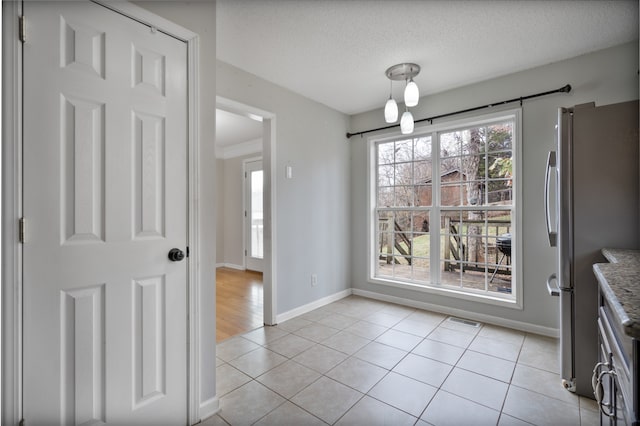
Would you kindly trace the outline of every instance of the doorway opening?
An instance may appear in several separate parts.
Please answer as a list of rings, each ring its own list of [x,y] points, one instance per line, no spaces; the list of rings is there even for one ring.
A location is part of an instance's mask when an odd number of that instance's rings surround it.
[[[271,325],[275,323],[275,292],[273,286],[274,257],[272,224],[274,215],[272,197],[274,193],[272,164],[275,141],[275,115],[225,98],[217,97],[216,124],[217,208],[216,311],[217,337],[218,342],[266,324]]]

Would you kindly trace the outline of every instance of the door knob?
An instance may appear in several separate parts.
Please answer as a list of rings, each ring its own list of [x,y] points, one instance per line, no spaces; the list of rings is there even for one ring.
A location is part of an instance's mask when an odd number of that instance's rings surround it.
[[[183,260],[185,256],[183,251],[177,248],[173,248],[169,251],[168,256],[168,258],[172,261],[181,261]]]

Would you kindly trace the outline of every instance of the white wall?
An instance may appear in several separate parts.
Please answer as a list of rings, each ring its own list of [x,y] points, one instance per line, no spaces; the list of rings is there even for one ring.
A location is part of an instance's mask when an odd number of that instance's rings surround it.
[[[349,288],[351,272],[350,255],[350,148],[345,136],[349,120],[347,116],[218,60],[216,76],[219,96],[275,114],[276,133],[274,199],[276,212],[273,237],[276,247],[276,264],[274,284],[277,296],[276,313],[281,314],[321,298]],[[284,179],[286,164],[293,166],[293,180]],[[318,274],[318,285],[311,288],[310,277],[313,272]]]
[[[632,43],[476,84],[422,98],[418,107],[412,109],[413,116],[418,119],[559,88],[568,83],[574,89],[568,94],[559,94],[523,102],[523,200],[522,209],[523,231],[523,310],[504,308],[442,296],[398,289],[367,282],[367,250],[362,249],[367,237],[366,217],[367,213],[366,138],[354,137],[350,141],[352,160],[351,186],[352,260],[352,284],[355,288],[485,315],[489,315],[554,329],[558,327],[558,299],[549,296],[544,282],[555,267],[555,250],[548,247],[545,229],[542,192],[547,152],[554,148],[554,128],[558,108],[594,101],[599,105],[638,99],[638,43]],[[352,116],[351,131],[355,132],[385,126],[382,109]]]
[[[216,5],[214,0],[183,2],[153,1],[136,1],[139,6],[147,9],[200,35],[200,66],[199,70],[200,92],[200,119],[199,123],[200,141],[200,169],[201,195],[198,201],[200,208],[202,226],[200,230],[200,316],[198,320],[200,327],[200,402],[202,410],[214,408],[216,392],[215,379],[215,348],[216,344],[215,303],[216,220],[215,201],[215,187],[208,183],[216,181],[215,133],[216,85]]]

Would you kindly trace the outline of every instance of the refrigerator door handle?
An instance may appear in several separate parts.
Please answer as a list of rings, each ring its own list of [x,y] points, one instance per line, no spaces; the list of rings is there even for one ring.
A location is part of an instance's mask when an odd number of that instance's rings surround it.
[[[544,196],[546,216],[546,224],[550,247],[557,247],[557,233],[551,229],[551,217],[549,197],[550,195],[550,177],[551,169],[556,166],[556,151],[549,151],[547,160],[545,178],[545,192]]]
[[[555,273],[554,273],[549,276],[549,277],[546,282],[547,287],[548,291],[551,296],[559,296],[560,294],[560,290],[558,286],[557,285],[557,277]],[[556,284],[553,288],[551,284],[552,281],[556,281]]]

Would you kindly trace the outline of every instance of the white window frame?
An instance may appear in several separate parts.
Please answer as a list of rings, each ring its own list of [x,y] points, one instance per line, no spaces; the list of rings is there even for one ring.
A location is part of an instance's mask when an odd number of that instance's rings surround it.
[[[523,306],[522,253],[522,109],[517,108],[424,126],[416,127],[412,135],[403,135],[398,131],[369,137],[367,141],[368,156],[367,167],[367,206],[368,212],[367,216],[368,278],[369,283],[416,291],[522,310]],[[431,136],[432,152],[438,154],[433,156],[433,170],[439,170],[440,165],[439,134],[445,132],[494,123],[501,120],[508,120],[514,123],[512,148],[513,152],[513,197],[511,234],[512,232],[511,262],[512,268],[511,297],[499,294],[476,293],[466,290],[434,284],[425,284],[375,276],[377,257],[376,218],[377,163],[376,152],[376,143],[426,136]],[[440,208],[438,195],[440,182],[439,177],[434,174],[434,201],[430,211],[430,223],[439,223]],[[431,242],[438,241],[437,249],[432,251],[432,265],[439,265],[439,261],[434,264],[433,259],[439,252],[439,238],[432,237]]]

